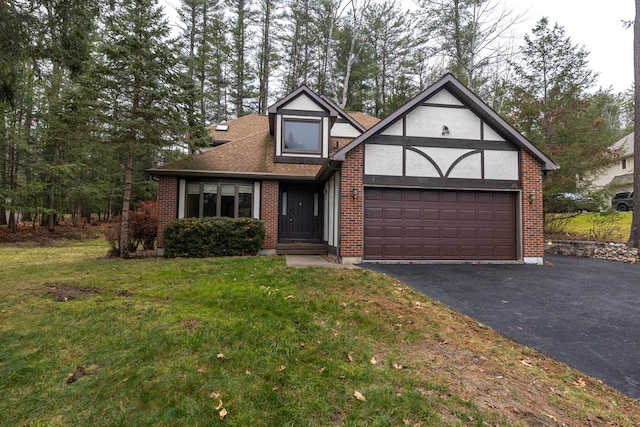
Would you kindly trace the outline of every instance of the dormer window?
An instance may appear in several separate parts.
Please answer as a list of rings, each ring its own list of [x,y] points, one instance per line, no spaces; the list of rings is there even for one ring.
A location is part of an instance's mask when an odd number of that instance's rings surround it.
[[[299,119],[283,118],[283,151],[290,153],[301,153],[310,154],[321,153],[322,149],[321,141],[322,141],[322,124],[321,120],[305,119]]]

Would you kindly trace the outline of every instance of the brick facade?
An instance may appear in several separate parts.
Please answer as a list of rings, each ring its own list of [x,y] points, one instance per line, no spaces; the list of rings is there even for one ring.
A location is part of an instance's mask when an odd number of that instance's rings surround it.
[[[179,192],[177,177],[165,176],[160,176],[159,180],[157,197],[158,213],[157,242],[157,248],[163,248],[163,231],[166,225],[173,219],[177,218],[177,213],[178,205],[177,200]]]
[[[261,195],[260,218],[264,222],[266,233],[263,249],[276,249],[278,238],[279,195],[279,182],[274,180],[264,180],[261,185]]]
[[[361,144],[348,152],[343,163],[341,172],[340,239],[340,257],[361,258],[363,255],[363,203],[364,197],[363,174],[364,170],[363,159],[363,150],[364,144]],[[354,196],[354,190],[358,193]]]
[[[522,170],[521,174],[522,188],[522,236],[523,258],[539,257],[540,259],[544,254],[544,238],[543,233],[544,225],[543,200],[542,177],[543,179],[542,165],[526,151],[521,150],[521,164]]]

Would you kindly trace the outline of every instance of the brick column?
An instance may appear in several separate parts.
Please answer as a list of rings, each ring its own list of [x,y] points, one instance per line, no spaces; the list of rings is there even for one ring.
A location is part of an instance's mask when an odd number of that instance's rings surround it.
[[[363,252],[363,202],[364,198],[363,175],[363,145],[361,144],[348,152],[342,165],[341,175],[340,216],[340,251],[339,255],[343,263],[357,263],[362,260]],[[354,188],[358,192],[354,198]]]
[[[521,149],[522,181],[522,234],[523,256],[524,261],[528,263],[542,263],[544,252],[544,224],[543,201],[542,179],[543,175],[541,163],[536,160],[527,152]]]
[[[266,230],[266,234],[263,249],[273,251],[276,249],[278,240],[278,227],[279,205],[279,182],[274,180],[264,180],[261,185],[261,197],[260,218],[264,223]]]
[[[157,246],[159,250],[163,247],[163,229],[169,222],[177,217],[177,201],[179,190],[177,177],[166,176],[162,176],[159,178],[157,198],[158,217],[157,232]]]

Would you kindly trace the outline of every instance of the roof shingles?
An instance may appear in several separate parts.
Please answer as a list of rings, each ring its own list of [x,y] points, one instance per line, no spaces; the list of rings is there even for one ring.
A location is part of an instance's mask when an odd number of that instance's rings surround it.
[[[313,179],[321,169],[321,165],[313,164],[285,163],[278,163],[274,162],[275,150],[273,136],[270,134],[268,116],[253,114],[226,122],[229,126],[228,131],[216,131],[214,126],[209,127],[209,133],[216,141],[229,140],[230,142],[214,147],[187,159],[157,168],[155,172],[183,174],[196,173],[209,173],[235,175],[255,175],[304,178]],[[372,126],[380,120],[364,113],[350,113],[353,119],[367,128]],[[352,140],[348,138],[331,138],[331,151],[344,147]]]

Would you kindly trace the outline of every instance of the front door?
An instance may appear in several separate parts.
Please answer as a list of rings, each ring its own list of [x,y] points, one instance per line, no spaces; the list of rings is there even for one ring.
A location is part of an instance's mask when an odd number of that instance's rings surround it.
[[[321,237],[320,228],[320,215],[321,211],[319,191],[302,188],[283,188],[280,195],[279,236],[279,240],[285,242],[308,241],[320,241]]]

